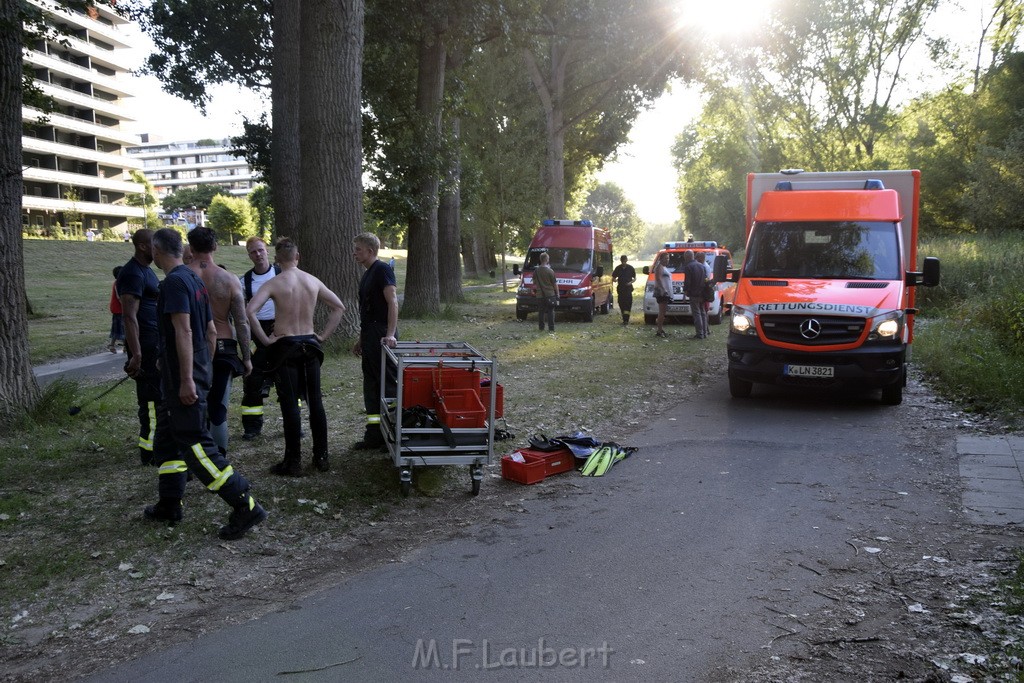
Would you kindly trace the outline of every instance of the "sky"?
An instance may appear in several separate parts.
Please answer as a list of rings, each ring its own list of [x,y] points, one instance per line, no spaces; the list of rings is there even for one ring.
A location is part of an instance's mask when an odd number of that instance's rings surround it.
[[[618,184],[634,204],[640,217],[650,223],[669,223],[680,219],[675,194],[677,178],[671,163],[671,149],[678,134],[700,113],[700,94],[698,89],[679,85],[664,95],[638,117],[627,143],[621,147],[615,159],[605,164],[598,177],[600,181]],[[231,86],[216,87],[205,117],[191,104],[162,92],[155,77],[136,78],[136,97],[129,101],[129,109],[137,121],[126,126],[130,132],[157,134],[167,140],[216,139],[241,133],[242,112],[255,119],[267,106],[256,94]],[[682,12],[687,21],[709,32],[722,34],[739,30],[754,30],[749,23],[737,23],[737,17],[753,17],[773,0],[679,0]],[[975,39],[980,29],[981,8],[989,4],[988,0],[946,0],[935,25],[943,33],[959,38],[961,42]],[[146,37],[139,37],[135,63],[140,64],[151,47]]]

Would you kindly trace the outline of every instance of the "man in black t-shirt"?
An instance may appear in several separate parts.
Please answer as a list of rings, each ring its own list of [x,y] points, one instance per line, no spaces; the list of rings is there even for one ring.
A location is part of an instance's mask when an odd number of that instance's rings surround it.
[[[180,233],[165,227],[153,234],[152,251],[154,262],[165,273],[157,303],[158,339],[163,400],[157,412],[154,440],[154,457],[159,464],[159,502],[144,509],[145,518],[174,524],[182,519],[182,500],[189,470],[210,491],[216,493],[233,508],[226,525],[219,529],[219,538],[226,540],[236,540],[267,517],[267,513],[249,493],[250,483],[233,469],[212,438],[207,427],[207,397],[211,381],[211,361],[216,340],[216,332],[207,291],[202,281],[182,260],[183,246]]]
[[[633,288],[636,277],[636,271],[628,262],[628,256],[622,255],[620,259],[620,265],[615,268],[612,274],[612,280],[617,283],[617,294],[620,310],[622,317],[622,325],[628,325],[630,317],[633,300]]]
[[[393,269],[386,263],[376,258],[381,244],[376,235],[366,232],[356,236],[353,241],[353,257],[365,270],[360,282],[358,296],[361,326],[360,335],[353,347],[353,354],[361,356],[362,362],[364,407],[366,412],[366,424],[363,438],[352,446],[356,449],[375,449],[384,445],[384,437],[380,430],[381,372],[381,344],[394,348],[397,342],[398,305],[396,280]],[[389,365],[386,380],[386,391],[388,396],[395,396],[397,389],[397,373],[395,368]]]
[[[159,281],[150,266],[152,262],[151,243],[153,232],[148,229],[139,229],[131,237],[135,250],[134,256],[121,268],[115,285],[122,308],[125,331],[125,348],[128,359],[124,368],[125,372],[135,380],[140,428],[138,444],[141,464],[153,464],[153,439],[155,427],[155,414],[161,398],[159,374],[157,370],[157,328],[156,309]]]

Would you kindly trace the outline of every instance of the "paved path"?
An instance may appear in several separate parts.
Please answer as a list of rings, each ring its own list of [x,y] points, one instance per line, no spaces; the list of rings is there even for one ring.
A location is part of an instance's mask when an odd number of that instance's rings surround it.
[[[1024,524],[1024,436],[958,436],[956,445],[960,475],[964,484],[962,500],[967,517],[972,522],[991,525]]]
[[[125,362],[125,355],[121,353],[112,353],[106,351],[85,357],[66,359],[43,365],[34,366],[33,371],[40,385],[44,386],[59,378],[79,381],[87,379],[93,381],[97,380],[120,379],[123,375],[123,366]]]

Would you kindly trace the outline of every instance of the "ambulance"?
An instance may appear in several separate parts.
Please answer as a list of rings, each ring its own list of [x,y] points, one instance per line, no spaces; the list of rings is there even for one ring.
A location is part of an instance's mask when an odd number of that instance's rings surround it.
[[[716,279],[736,281],[727,346],[729,387],[732,397],[748,397],[755,383],[838,388],[880,389],[883,404],[896,405],[902,401],[913,334],[916,286],[937,286],[941,274],[938,258],[924,258],[922,271],[916,270],[920,173],[916,170],[862,171],[816,173],[793,171],[748,174],[746,205],[747,244],[742,266],[732,271],[721,257],[715,265]]]
[[[539,310],[536,289],[533,283],[533,272],[539,264],[540,254],[548,253],[549,263],[555,274],[559,292],[558,312],[579,314],[585,322],[593,322],[595,311],[607,315],[613,307],[613,289],[611,277],[613,270],[612,242],[608,231],[595,226],[591,220],[545,219],[531,241],[522,271],[517,264],[513,266],[513,273],[521,276],[521,284],[516,295],[516,318],[521,321],[526,320],[528,314]]]
[[[728,269],[732,267],[732,256],[728,249],[714,241],[664,242],[663,247],[657,254],[652,265],[643,267],[642,272],[648,276],[644,292],[643,304],[644,320],[647,325],[655,325],[658,312],[658,305],[654,293],[655,274],[654,269],[664,253],[669,255],[669,269],[672,273],[673,297],[666,310],[666,318],[678,317],[692,319],[689,301],[683,290],[683,253],[688,250],[705,253],[705,262],[710,266],[714,265],[718,256],[725,257]],[[708,312],[708,323],[717,325],[721,323],[733,284],[725,282],[715,282],[716,295]]]

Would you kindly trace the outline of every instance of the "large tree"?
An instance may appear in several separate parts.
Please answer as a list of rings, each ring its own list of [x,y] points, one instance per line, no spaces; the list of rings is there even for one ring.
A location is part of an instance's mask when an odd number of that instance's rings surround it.
[[[22,164],[22,131],[23,73],[22,69],[23,23],[28,19],[22,12],[24,5],[20,0],[0,0],[0,422],[6,422],[34,404],[39,394],[39,388],[33,373],[29,353],[24,264],[21,232]]]
[[[228,0],[155,0],[140,8],[142,22],[158,48],[148,61],[149,69],[161,79],[166,90],[205,105],[210,84],[228,82],[271,92],[272,128],[268,135],[265,119],[249,120],[242,144],[270,180],[277,234],[297,239],[304,268],[316,275],[350,304],[341,328],[351,335],[359,328],[354,295],[360,272],[349,256],[352,236],[363,230],[362,210],[360,101],[364,0],[291,0],[287,2]]]

